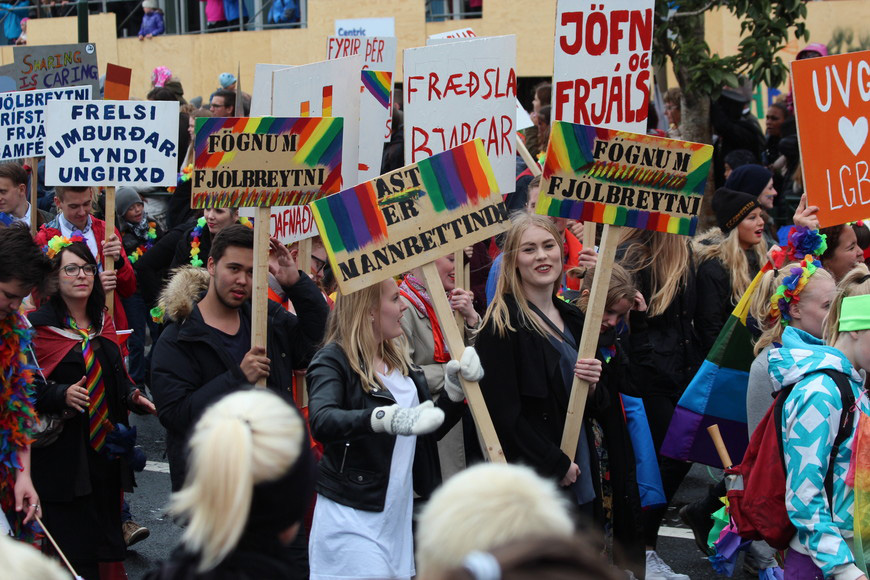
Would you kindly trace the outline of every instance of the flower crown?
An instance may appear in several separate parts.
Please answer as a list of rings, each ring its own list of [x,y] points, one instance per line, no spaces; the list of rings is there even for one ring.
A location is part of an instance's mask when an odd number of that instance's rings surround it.
[[[84,242],[84,240],[80,234],[74,234],[70,239],[61,235],[57,235],[51,238],[43,249],[48,258],[52,259],[63,249],[76,242]]]
[[[177,185],[179,186],[184,183],[188,182],[192,176],[192,172],[194,167],[192,163],[184,167],[181,172],[177,174]],[[168,192],[172,193],[176,190],[176,186],[171,186],[166,188]]]
[[[800,295],[811,277],[817,269],[822,267],[821,263],[811,255],[806,255],[798,267],[792,267],[790,275],[785,277],[774,293],[770,300],[770,320],[774,321],[778,318],[783,326],[787,326],[792,319],[790,309],[792,305],[800,301]]]

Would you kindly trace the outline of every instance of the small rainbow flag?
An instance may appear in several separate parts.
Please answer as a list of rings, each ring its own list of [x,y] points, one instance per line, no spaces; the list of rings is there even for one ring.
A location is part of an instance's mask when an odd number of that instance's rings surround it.
[[[362,82],[364,86],[377,100],[384,108],[389,108],[392,80],[392,76],[391,72],[375,71],[367,69],[361,71]]]

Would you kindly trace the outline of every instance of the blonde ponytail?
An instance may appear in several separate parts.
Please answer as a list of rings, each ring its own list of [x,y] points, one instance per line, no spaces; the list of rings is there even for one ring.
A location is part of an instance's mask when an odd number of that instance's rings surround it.
[[[870,294],[870,271],[865,264],[859,264],[848,272],[837,285],[837,291],[836,296],[831,305],[825,324],[825,330],[824,334],[825,342],[829,345],[834,345],[839,337],[839,320],[843,298],[851,296],[856,296]]]

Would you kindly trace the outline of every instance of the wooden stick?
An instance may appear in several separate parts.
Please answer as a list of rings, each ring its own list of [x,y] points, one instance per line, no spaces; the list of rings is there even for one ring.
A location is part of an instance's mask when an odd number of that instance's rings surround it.
[[[422,267],[423,276],[433,302],[438,320],[441,322],[448,348],[453,358],[459,358],[464,350],[465,344],[453,317],[446,296],[444,288],[434,263],[428,263]],[[460,377],[470,410],[483,442],[486,454],[491,462],[506,462],[506,460],[480,388],[478,384],[465,381]]]
[[[104,219],[105,217],[105,239],[108,243],[109,238],[114,234],[115,226],[115,186],[108,186],[106,190]],[[114,305],[114,291],[106,292],[106,305],[109,315],[113,315]],[[110,271],[114,270],[114,258],[104,255],[104,271]]]
[[[187,166],[193,163],[194,144],[192,140],[188,147],[185,157],[185,162],[182,168],[183,170]]]
[[[611,275],[621,228],[620,226],[604,225],[600,250],[584,321],[578,356],[578,360],[595,358]],[[560,449],[573,460],[576,454],[589,387],[589,383],[574,377]]]
[[[733,465],[730,455],[724,443],[717,423],[706,428],[712,439],[717,452],[723,465],[726,469],[732,467]]]
[[[311,260],[312,246],[312,238],[307,238],[298,241],[297,265],[299,270],[304,272],[310,276],[311,274],[311,266],[312,258]]]
[[[517,149],[527,166],[534,176],[542,175],[542,171],[538,163],[534,159],[520,138],[516,140]]]
[[[582,241],[584,249],[589,248],[595,249],[595,244],[597,232],[597,222],[584,222],[583,239]]]
[[[37,224],[38,214],[37,206],[38,200],[38,163],[37,158],[33,157],[28,159],[28,162],[31,168],[30,177],[30,221],[31,233],[35,236],[38,228]]]
[[[46,527],[39,516],[40,515],[34,514],[35,519],[42,529],[60,557],[75,579],[80,577],[75,570]]]
[[[267,349],[268,289],[268,271],[270,223],[271,207],[257,207],[254,222],[254,268],[253,277],[251,347],[257,346]],[[261,378],[254,386],[266,388],[266,378]]]
[[[468,281],[465,277],[464,258],[464,250],[459,250],[454,253],[454,272],[455,288],[467,289],[468,285]],[[459,311],[454,311],[454,315],[457,325],[460,330],[460,334],[464,336],[464,318]]]

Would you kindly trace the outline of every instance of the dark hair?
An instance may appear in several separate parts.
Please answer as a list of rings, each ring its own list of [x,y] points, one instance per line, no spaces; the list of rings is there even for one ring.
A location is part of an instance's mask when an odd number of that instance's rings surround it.
[[[88,191],[90,188],[87,186],[56,186],[54,192],[55,190],[55,196],[62,201],[64,201],[65,195],[67,192],[78,193],[82,193]]]
[[[102,315],[105,308],[106,296],[98,274],[94,278],[94,285],[86,305],[86,313],[89,318],[94,329],[98,332],[102,327]],[[59,272],[63,254],[69,252],[82,259],[88,264],[99,265],[85,242],[74,242],[68,246],[61,249],[53,259],[54,267],[58,269],[58,276],[63,275]],[[51,297],[50,302],[60,317],[64,317],[70,313],[58,289]]]
[[[187,161],[187,151],[191,141],[189,130],[190,122],[190,116],[184,112],[179,112],[179,123],[177,147],[178,156],[177,161],[177,170],[180,172]]]
[[[239,247],[253,250],[254,244],[254,233],[251,227],[240,224],[233,224],[221,230],[213,240],[209,256],[216,262],[222,258],[228,247]]]
[[[659,120],[658,113],[655,107],[652,103],[648,103],[648,113],[647,130],[657,129],[659,124]]]
[[[841,224],[820,229],[819,233],[826,236],[827,248],[820,258],[823,264],[832,258],[840,243],[840,238],[847,224]]]
[[[236,102],[236,92],[222,89],[215,92],[211,97],[222,97],[224,100],[224,107],[233,107],[234,109],[233,114],[236,114],[235,106]]]
[[[168,101],[177,102],[178,100],[176,94],[166,87],[155,87],[147,93],[146,99],[150,101]]]
[[[24,286],[31,287],[42,287],[54,271],[54,265],[45,255],[40,248],[34,241],[27,226],[20,223],[15,223],[5,228],[0,228],[0,282],[7,282],[14,279],[19,281]]]
[[[756,157],[752,152],[746,149],[737,149],[726,154],[723,161],[733,170],[745,165],[758,164]]]
[[[546,125],[550,125],[551,121],[551,108],[550,104],[545,106],[541,107],[537,115],[537,119],[544,122]]]
[[[534,94],[542,105],[550,105],[551,103],[552,85],[545,81],[535,86]]]
[[[852,225],[852,227],[856,235],[858,245],[861,249],[866,250],[870,245],[870,229],[867,228],[866,225],[858,225],[857,223]]]
[[[14,186],[18,186],[26,184],[28,180],[28,172],[20,164],[12,162],[0,164],[0,178],[6,178],[11,180]]]
[[[769,110],[774,108],[778,109],[782,112],[784,121],[788,119],[793,116],[789,111],[787,105],[783,102],[775,102],[770,105]]]

